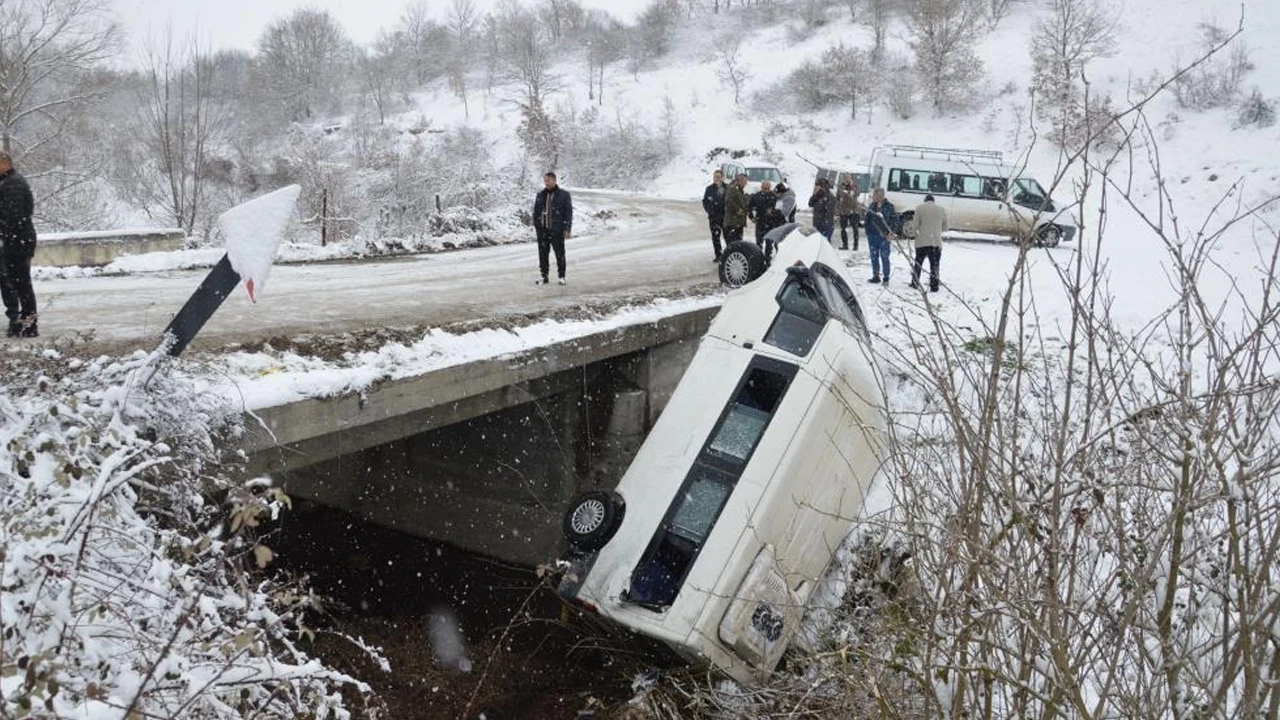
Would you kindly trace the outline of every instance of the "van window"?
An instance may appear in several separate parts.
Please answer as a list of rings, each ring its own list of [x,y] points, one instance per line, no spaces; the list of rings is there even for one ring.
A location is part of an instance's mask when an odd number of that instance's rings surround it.
[[[974,198],[981,198],[983,195],[983,179],[974,175],[965,175],[953,174],[951,178],[951,193],[958,196]]]
[[[820,304],[814,288],[794,277],[790,277],[779,292],[777,298],[780,309],[764,338],[764,342],[794,355],[802,357],[807,355],[824,327],[827,318]]]
[[[773,167],[746,167],[745,172],[749,181],[754,182],[770,181],[772,183],[776,183],[782,181],[782,176],[779,170]]]
[[[1036,180],[1028,178],[1019,178],[1014,181],[1015,190],[1013,196],[1013,202],[1037,210],[1042,209],[1052,211],[1052,204],[1047,202],[1047,194]]]
[[[797,366],[757,356],[752,362],[686,477],[644,554],[633,571],[625,600],[659,612],[671,605],[742,474],[797,371]]]
[[[860,337],[868,341],[870,337],[862,311],[852,291],[836,271],[822,263],[815,263],[812,268],[816,287],[824,303],[829,309],[832,315],[839,319],[844,325]]]
[[[899,192],[930,193],[946,193],[950,191],[948,174],[944,172],[895,168],[890,171],[888,190]]]

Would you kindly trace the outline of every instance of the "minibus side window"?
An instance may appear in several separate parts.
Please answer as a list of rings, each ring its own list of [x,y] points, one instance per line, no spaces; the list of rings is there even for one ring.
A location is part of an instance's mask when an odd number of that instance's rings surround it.
[[[836,271],[822,263],[815,263],[812,268],[815,284],[824,302],[830,309],[831,314],[841,320],[844,325],[869,342],[870,338],[863,313],[852,291]]]
[[[777,297],[780,309],[764,338],[764,342],[794,355],[802,357],[808,354],[826,322],[826,317],[814,289],[792,277],[784,284]]]
[[[798,367],[758,356],[748,368],[732,399],[725,408],[692,466],[644,554],[632,573],[630,586],[625,595],[627,601],[658,611],[671,606],[755,450],[797,371]]]

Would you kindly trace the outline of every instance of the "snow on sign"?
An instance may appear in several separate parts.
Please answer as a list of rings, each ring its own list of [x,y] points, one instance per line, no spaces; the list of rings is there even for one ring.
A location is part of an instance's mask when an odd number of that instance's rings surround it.
[[[223,237],[232,269],[244,280],[250,299],[256,303],[255,292],[263,288],[284,232],[294,212],[300,192],[300,185],[290,185],[232,208],[218,217],[217,226]]]
[[[170,323],[163,334],[161,348],[164,355],[177,356],[181,353],[243,277],[251,300],[256,302],[255,293],[262,289],[286,227],[294,211],[300,191],[299,185],[290,185],[230,209],[218,217],[217,225],[225,241],[227,252],[206,277]]]

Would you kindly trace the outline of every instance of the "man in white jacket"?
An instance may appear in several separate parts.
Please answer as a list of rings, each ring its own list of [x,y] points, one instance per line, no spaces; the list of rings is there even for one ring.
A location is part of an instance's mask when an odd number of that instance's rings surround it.
[[[946,210],[937,204],[932,194],[927,194],[923,203],[915,208],[914,219],[917,229],[917,235],[915,239],[915,256],[910,287],[920,288],[919,280],[924,260],[928,258],[930,266],[930,291],[937,292],[939,288],[939,270],[942,240],[942,234],[948,230]]]

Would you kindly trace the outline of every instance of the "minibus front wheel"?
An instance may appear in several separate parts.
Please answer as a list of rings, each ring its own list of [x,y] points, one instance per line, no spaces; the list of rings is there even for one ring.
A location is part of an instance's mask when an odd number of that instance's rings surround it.
[[[566,511],[563,521],[563,531],[570,545],[579,551],[590,552],[597,550],[604,546],[616,532],[622,521],[625,511],[625,503],[617,493],[602,491],[590,491],[579,496]]]
[[[722,284],[730,288],[739,288],[758,278],[765,271],[765,261],[762,249],[753,242],[744,240],[730,243],[722,253],[719,269],[719,277]]]
[[[1040,246],[1050,248],[1057,246],[1061,240],[1062,236],[1062,230],[1056,225],[1049,224],[1041,227],[1037,234],[1037,241]]]

